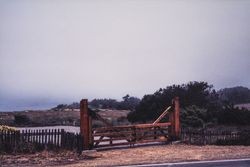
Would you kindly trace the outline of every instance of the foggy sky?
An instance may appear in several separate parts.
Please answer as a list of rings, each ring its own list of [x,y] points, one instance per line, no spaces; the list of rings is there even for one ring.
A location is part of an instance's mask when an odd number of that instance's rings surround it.
[[[67,102],[78,101],[82,98],[102,98],[106,97],[120,99],[126,94],[141,97],[145,94],[152,93],[158,89],[169,85],[186,83],[190,81],[206,81],[217,89],[240,85],[250,87],[250,0],[231,0],[191,1],[178,0],[174,1],[156,0],[93,0],[89,1],[43,0],[34,1],[12,0],[0,0],[0,110],[22,109],[26,107],[45,107],[53,105],[59,102]]]

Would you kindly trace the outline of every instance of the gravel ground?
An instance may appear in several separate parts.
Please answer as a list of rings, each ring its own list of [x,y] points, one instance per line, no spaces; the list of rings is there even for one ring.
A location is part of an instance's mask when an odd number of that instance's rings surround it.
[[[161,145],[127,148],[106,150],[92,151],[86,151],[80,156],[72,152],[65,151],[57,152],[49,152],[45,151],[40,153],[33,154],[17,155],[1,155],[0,160],[0,166],[4,167],[7,166],[60,166],[75,167],[98,166],[113,166],[122,165],[139,164],[150,163],[173,162],[189,161],[210,160],[226,159],[245,158],[250,158],[250,146],[195,146],[180,144],[176,144],[172,145]]]

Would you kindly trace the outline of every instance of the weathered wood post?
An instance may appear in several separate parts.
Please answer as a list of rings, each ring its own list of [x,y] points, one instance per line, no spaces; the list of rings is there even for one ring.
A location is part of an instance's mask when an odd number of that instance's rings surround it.
[[[175,140],[179,138],[180,136],[180,121],[179,116],[180,118],[180,112],[179,97],[175,97],[172,102],[173,104],[173,112],[170,112],[169,117],[169,121],[171,124],[170,128],[169,129],[169,134],[170,140]]]
[[[88,111],[88,100],[86,99],[82,99],[80,103],[80,132],[83,137],[83,149],[90,149],[90,137],[91,139],[90,132],[90,117]]]
[[[180,135],[180,110],[179,97],[175,97],[174,100],[174,134],[176,139],[179,139]]]
[[[171,124],[168,128],[168,135],[170,140],[173,140],[174,136],[174,111],[171,107],[172,110],[169,114],[169,121]],[[174,105],[174,101],[171,102],[173,103],[172,106]]]

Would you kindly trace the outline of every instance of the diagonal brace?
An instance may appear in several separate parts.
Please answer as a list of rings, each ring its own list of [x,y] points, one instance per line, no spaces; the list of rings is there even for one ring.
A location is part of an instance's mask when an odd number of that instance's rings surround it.
[[[155,120],[153,124],[159,123],[164,116],[169,113],[169,112],[172,107],[170,105],[159,117]]]

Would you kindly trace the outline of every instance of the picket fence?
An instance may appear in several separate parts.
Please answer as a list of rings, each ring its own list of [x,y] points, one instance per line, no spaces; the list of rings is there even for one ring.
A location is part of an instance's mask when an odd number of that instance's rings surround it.
[[[80,151],[83,149],[82,142],[83,144],[83,140],[82,135],[68,132],[62,129],[46,129],[44,130],[33,130],[11,131],[0,131],[0,151],[7,152],[19,151],[24,149],[33,149],[37,150],[48,149],[56,149],[60,148],[70,150],[75,150]]]

